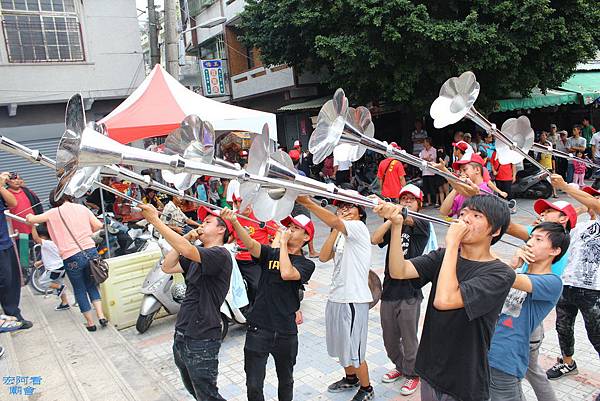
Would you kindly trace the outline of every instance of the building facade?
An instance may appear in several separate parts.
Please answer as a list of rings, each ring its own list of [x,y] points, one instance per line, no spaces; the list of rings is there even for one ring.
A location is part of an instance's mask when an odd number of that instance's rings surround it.
[[[64,130],[64,111],[68,98],[79,91],[84,97],[88,121],[98,120],[110,112],[140,84],[146,75],[141,47],[135,0],[0,0],[0,133],[27,146],[40,151],[51,157],[55,157],[57,143]],[[0,163],[2,171],[18,171],[24,178],[28,186],[39,192],[40,197],[47,197],[47,193],[56,182],[53,172],[6,153],[0,153]]]

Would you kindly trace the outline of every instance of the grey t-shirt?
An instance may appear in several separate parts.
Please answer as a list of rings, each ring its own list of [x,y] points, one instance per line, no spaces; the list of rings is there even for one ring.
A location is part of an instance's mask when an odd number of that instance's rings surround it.
[[[585,149],[587,145],[587,142],[585,138],[581,137],[577,138],[573,137],[569,137],[567,140],[567,148],[578,147],[582,147]],[[569,164],[573,164],[572,160],[567,161]]]

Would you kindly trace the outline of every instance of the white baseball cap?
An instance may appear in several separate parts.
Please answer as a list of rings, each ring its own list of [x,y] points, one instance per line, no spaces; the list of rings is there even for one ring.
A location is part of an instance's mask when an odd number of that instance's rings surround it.
[[[423,200],[423,193],[421,189],[415,185],[413,184],[408,184],[403,187],[402,188],[399,193],[398,198],[402,197],[403,194],[408,193],[412,194],[414,197],[421,201]]]

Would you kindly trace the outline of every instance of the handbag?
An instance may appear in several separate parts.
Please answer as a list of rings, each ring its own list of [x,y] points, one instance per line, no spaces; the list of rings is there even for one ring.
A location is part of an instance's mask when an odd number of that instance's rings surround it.
[[[92,279],[98,284],[103,283],[108,278],[109,274],[109,267],[106,261],[99,256],[94,258],[89,258],[83,249],[79,244],[75,237],[69,228],[60,211],[60,208],[57,208],[60,217],[67,230],[71,237],[89,262],[91,275]]]

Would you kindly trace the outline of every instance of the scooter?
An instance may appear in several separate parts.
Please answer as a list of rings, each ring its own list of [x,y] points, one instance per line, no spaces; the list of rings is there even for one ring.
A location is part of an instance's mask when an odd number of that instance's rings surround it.
[[[540,198],[547,199],[553,194],[553,187],[545,175],[545,172],[541,172],[534,166],[524,160],[524,170],[517,172],[517,179],[511,188],[513,198],[525,198],[536,199]]]
[[[186,286],[184,283],[174,283],[173,275],[165,273],[161,270],[162,261],[160,259],[146,277],[142,286],[141,291],[144,295],[136,324],[136,328],[139,333],[143,333],[147,331],[151,325],[155,317],[162,308],[170,315],[178,313],[182,302],[185,296]],[[230,290],[226,296],[225,300],[220,309],[221,315],[221,339],[224,339],[228,333],[229,325],[234,324],[246,325],[246,317],[241,310],[233,306],[233,297]],[[171,247],[162,239],[158,241],[164,256]]]

